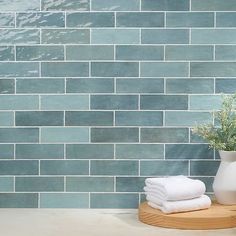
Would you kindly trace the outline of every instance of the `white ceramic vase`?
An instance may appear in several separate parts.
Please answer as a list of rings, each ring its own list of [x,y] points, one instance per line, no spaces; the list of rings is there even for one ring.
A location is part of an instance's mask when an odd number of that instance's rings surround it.
[[[213,188],[216,198],[217,201],[221,204],[228,205],[232,205],[236,204],[236,151],[219,151],[220,156],[221,158],[221,162],[215,178],[213,184]]]

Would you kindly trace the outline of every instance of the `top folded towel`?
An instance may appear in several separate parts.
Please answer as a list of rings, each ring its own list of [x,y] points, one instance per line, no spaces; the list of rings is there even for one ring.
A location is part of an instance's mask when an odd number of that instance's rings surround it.
[[[147,192],[150,192],[154,194],[160,199],[164,201],[175,201],[189,199],[199,197],[205,193],[206,189],[205,185],[202,181],[198,180],[194,180],[189,178],[185,176],[179,175],[181,176],[173,176],[165,178],[147,178],[145,181],[146,186],[144,190]]]

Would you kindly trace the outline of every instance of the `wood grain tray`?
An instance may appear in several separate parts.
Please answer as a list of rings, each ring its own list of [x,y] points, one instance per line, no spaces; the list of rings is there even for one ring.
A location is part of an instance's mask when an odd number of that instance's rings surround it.
[[[215,203],[208,209],[204,210],[195,211],[182,213],[166,214],[163,213],[159,210],[152,208],[145,202],[139,205],[139,220],[144,223],[155,226],[168,228],[185,229],[193,229],[197,230],[210,229],[219,229],[236,227],[236,205],[228,206]]]

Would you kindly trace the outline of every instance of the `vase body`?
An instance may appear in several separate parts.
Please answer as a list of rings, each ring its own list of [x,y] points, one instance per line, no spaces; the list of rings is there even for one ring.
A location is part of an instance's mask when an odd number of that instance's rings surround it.
[[[213,188],[217,201],[221,204],[227,205],[231,205],[236,204],[236,151],[219,151],[220,156],[221,158],[221,162],[215,178],[213,184]]]

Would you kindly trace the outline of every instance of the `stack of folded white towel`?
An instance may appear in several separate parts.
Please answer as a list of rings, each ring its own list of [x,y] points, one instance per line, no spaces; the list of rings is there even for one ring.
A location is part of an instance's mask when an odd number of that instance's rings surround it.
[[[205,185],[202,181],[198,180],[194,180],[189,178],[185,176],[179,175],[181,176],[175,176],[164,178],[147,178],[145,181],[146,186],[144,188],[148,205],[154,208],[159,209],[163,212],[168,214],[173,213],[191,211],[205,209],[211,207],[211,201],[209,197],[204,194],[206,189]]]

